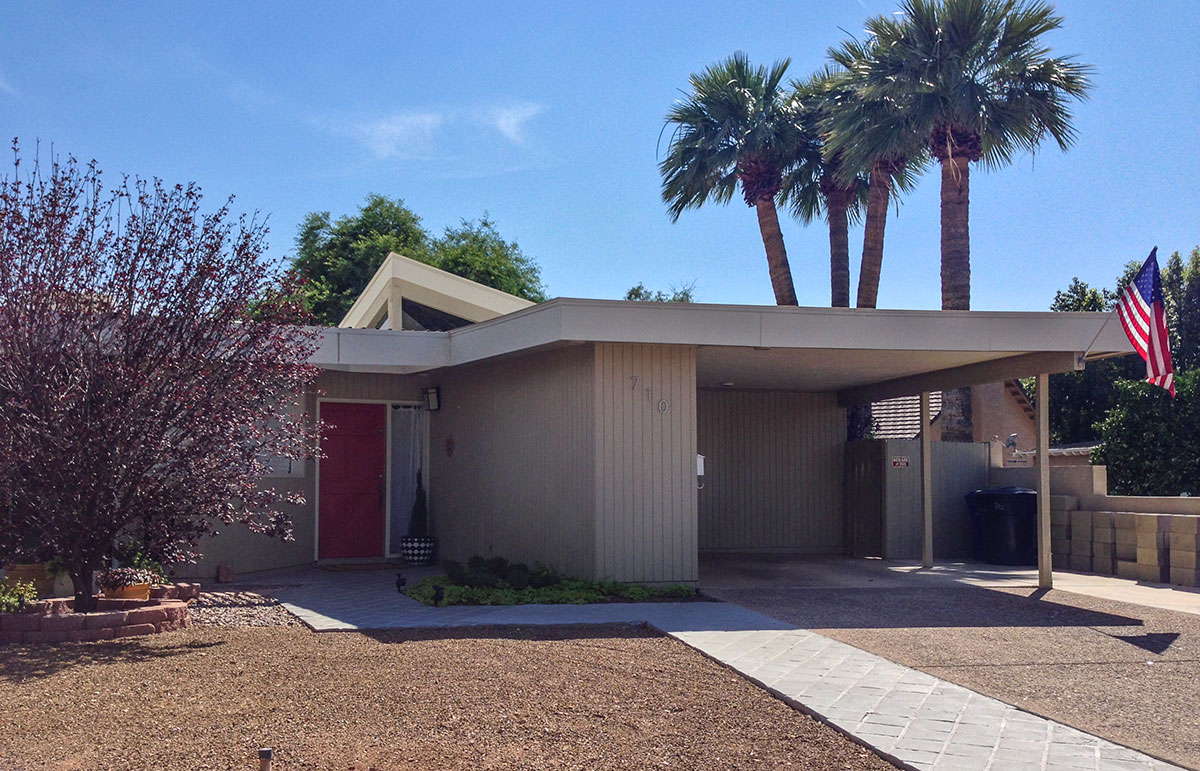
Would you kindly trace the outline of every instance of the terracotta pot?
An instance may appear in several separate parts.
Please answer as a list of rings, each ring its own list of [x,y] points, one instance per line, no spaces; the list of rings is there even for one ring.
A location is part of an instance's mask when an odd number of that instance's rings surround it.
[[[118,599],[149,600],[151,583],[142,583],[124,587],[110,588],[103,588],[103,594],[106,599]]]

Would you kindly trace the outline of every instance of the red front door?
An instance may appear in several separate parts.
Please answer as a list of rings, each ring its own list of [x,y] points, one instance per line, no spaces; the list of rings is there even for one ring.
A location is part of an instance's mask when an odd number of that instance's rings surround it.
[[[326,402],[321,405],[320,417],[327,426],[322,434],[319,482],[318,558],[384,557],[386,487],[386,405]]]

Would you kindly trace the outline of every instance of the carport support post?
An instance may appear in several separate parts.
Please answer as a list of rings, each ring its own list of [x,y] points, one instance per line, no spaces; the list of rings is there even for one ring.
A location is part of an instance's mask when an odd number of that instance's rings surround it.
[[[1038,565],[1039,587],[1046,589],[1052,588],[1051,523],[1049,437],[1049,375],[1043,372],[1036,377],[1036,412],[1037,434],[1036,454],[1037,464],[1037,491]]]
[[[921,496],[923,512],[923,533],[922,564],[924,568],[933,568],[933,504],[931,442],[930,430],[931,424],[930,392],[921,392],[920,397],[920,418],[921,424],[920,441],[921,463]]]

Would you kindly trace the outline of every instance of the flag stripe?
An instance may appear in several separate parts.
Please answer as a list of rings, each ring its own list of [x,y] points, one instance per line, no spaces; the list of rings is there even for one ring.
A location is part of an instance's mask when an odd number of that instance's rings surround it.
[[[1122,293],[1117,303],[1117,312],[1127,336],[1135,349],[1146,362],[1146,381],[1167,389],[1174,398],[1175,393],[1172,361],[1165,305],[1161,287],[1161,279],[1156,258],[1156,250],[1153,250],[1134,279]]]

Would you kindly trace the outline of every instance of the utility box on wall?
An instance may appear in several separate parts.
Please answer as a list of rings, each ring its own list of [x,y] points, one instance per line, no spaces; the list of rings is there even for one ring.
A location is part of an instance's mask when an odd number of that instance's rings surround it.
[[[887,439],[847,442],[844,491],[847,551],[856,556],[876,556],[892,559],[921,559],[923,528],[921,492],[921,457],[919,440]],[[989,448],[987,443],[957,443],[934,441],[932,445],[932,462],[934,533],[934,554],[936,559],[970,559],[972,555],[972,530],[965,494],[989,485]]]

